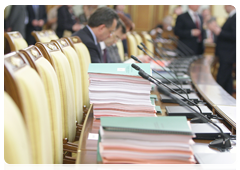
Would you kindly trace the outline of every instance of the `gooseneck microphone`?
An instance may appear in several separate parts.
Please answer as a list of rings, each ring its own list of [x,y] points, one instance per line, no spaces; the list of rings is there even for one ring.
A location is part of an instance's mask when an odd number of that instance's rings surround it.
[[[202,114],[197,111],[193,108],[183,101],[179,99],[173,95],[166,89],[160,86],[156,80],[146,73],[141,69],[139,67],[139,71],[138,74],[143,78],[153,83],[157,86],[159,92],[171,98],[176,101],[179,105],[184,106],[193,111],[193,114],[203,120],[203,122],[208,122],[212,124],[219,129],[220,132],[222,136],[222,138],[214,140],[215,141],[210,142],[209,147],[217,148],[222,150],[226,150],[230,148],[231,148],[231,144],[230,139],[226,134],[224,134],[222,130],[219,126],[209,119]],[[138,69],[135,64],[132,64],[133,69],[135,67]]]
[[[179,80],[178,80],[176,76],[174,76],[168,71],[163,67],[152,57],[140,46],[138,44],[137,47],[141,50],[153,60],[166,72],[177,81],[180,85],[182,88],[182,85]]]
[[[181,97],[190,103],[195,106],[199,109],[200,113],[202,113],[202,111],[199,106],[190,100],[183,96],[179,93],[177,92],[173,89],[169,87],[165,84],[158,80],[154,78],[150,75],[148,74],[144,71],[138,66],[136,64],[132,64],[131,66],[138,71],[139,71],[138,74],[142,74],[140,76],[146,79],[155,84],[157,83],[158,84],[157,86],[159,86],[159,84],[160,84],[167,88]]]
[[[226,150],[231,148],[231,146],[230,137],[225,134],[219,126],[209,119],[195,110],[195,109],[191,107],[186,103],[183,101],[179,99],[173,95],[166,89],[160,86],[158,86],[158,91],[163,94],[170,97],[171,98],[176,101],[179,105],[184,106],[185,106],[193,111],[193,115],[194,114],[201,119],[206,121],[212,124],[219,129],[220,132],[222,136],[222,138],[218,139],[213,140],[215,141],[210,142],[209,147],[220,149],[221,151]]]
[[[173,85],[177,87],[179,89],[184,93],[185,93],[188,99],[189,99],[188,93],[182,88],[180,87],[176,84],[170,80],[166,78],[153,69],[152,70],[152,71],[160,76],[164,79],[169,82]],[[132,55],[131,54],[131,58],[140,63],[142,63],[138,58]],[[137,64],[136,66],[138,67]],[[135,68],[137,71],[136,67]]]
[[[194,50],[191,49],[185,44],[181,41],[176,39],[175,37],[169,35],[169,38],[175,42],[185,54],[186,55],[191,55],[189,56],[193,55],[197,55],[192,51]]]
[[[157,52],[159,56],[163,56],[164,58],[168,58],[169,60],[169,57],[164,55],[164,54],[159,51],[158,47],[157,47],[155,42],[149,39],[146,40],[148,41],[154,45],[154,48],[156,52]],[[178,53],[179,57],[184,57],[185,55],[180,51],[176,49],[174,50]],[[162,49],[163,49],[163,48],[162,47]]]

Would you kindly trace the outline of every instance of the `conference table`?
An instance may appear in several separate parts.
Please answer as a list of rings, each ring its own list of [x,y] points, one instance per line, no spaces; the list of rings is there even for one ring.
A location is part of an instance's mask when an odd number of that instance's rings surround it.
[[[211,74],[211,64],[213,61],[214,57],[206,55],[190,64],[189,70],[189,74],[192,80],[193,87],[197,92],[199,96],[214,113],[223,118],[223,120],[213,120],[216,122],[223,122],[234,135],[236,132],[236,99],[231,96],[223,89],[218,85],[214,79]],[[98,132],[100,125],[100,120],[93,117],[93,105],[90,105],[89,109],[84,122],[79,142],[77,153],[76,164],[97,164],[102,162],[97,162],[97,152]],[[223,159],[228,163],[234,163],[236,158],[236,141],[232,141],[232,148],[227,152],[220,152],[219,150],[208,147],[208,145],[212,140],[201,140],[197,139],[199,140],[194,140],[193,150],[195,157],[206,158],[200,161],[210,163],[218,163]],[[165,106],[176,106],[179,104],[171,103],[165,103],[161,102],[159,93],[155,90],[151,93],[157,95],[158,98],[155,104],[161,107],[162,113],[156,115],[161,116],[166,116]],[[218,159],[210,159],[218,157]],[[196,162],[200,163],[199,161]]]

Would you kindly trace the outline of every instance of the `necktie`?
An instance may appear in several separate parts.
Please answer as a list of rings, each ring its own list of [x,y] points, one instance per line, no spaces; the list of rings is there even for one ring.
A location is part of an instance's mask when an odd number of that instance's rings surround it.
[[[106,48],[102,51],[104,52],[103,55],[103,62],[106,63],[107,63],[107,53],[106,55],[107,51]]]
[[[196,27],[200,30],[201,30],[200,25],[199,18],[198,20],[198,16],[195,12],[194,16],[195,14],[195,21]],[[198,37],[198,42],[201,42],[202,38],[201,33],[200,34]]]

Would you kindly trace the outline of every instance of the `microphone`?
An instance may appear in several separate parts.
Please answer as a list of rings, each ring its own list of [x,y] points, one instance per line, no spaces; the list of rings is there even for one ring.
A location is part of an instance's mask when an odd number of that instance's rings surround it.
[[[137,47],[141,50],[153,60],[166,72],[177,81],[180,85],[182,88],[182,85],[178,79],[177,78],[175,74],[175,77],[168,71],[163,67],[152,57],[140,46],[138,44]]]
[[[154,42],[155,41],[153,41],[149,39],[147,39],[148,41],[154,45],[155,49],[155,50],[158,54],[159,56],[163,56],[164,58],[168,58],[169,60],[169,57],[164,55],[164,54],[160,52],[158,48]],[[175,50],[181,58],[182,56],[183,58],[184,54],[182,52],[176,49]],[[162,49],[163,49],[163,48],[162,47]]]
[[[188,93],[183,89],[176,84],[170,80],[166,78],[153,69],[152,70],[152,71],[160,76],[169,82],[173,85],[177,87],[179,89],[184,93],[185,93],[188,99],[189,99]],[[138,58],[132,55],[131,54],[131,58],[140,63],[142,63]],[[139,71],[140,69],[136,64],[132,64],[132,67]]]
[[[155,84],[157,84],[158,87],[159,85],[160,84],[172,91],[187,101],[198,108],[201,114],[202,112],[202,111],[199,106],[190,100],[180,94],[173,89],[169,87],[165,84],[158,80],[154,78],[150,75],[148,74],[140,68],[140,67],[133,63],[131,66],[138,71],[139,71],[138,74],[145,79],[146,79]]]
[[[201,119],[208,122],[212,124],[219,129],[220,132],[222,136],[222,138],[218,139],[213,140],[215,141],[210,142],[209,147],[216,148],[222,151],[224,151],[231,148],[230,136],[229,138],[222,130],[219,126],[209,119],[195,110],[195,109],[191,107],[186,103],[179,99],[173,95],[166,89],[160,86],[158,86],[158,91],[163,94],[170,97],[177,102],[177,103],[190,109],[195,112],[192,114],[194,114]]]
[[[178,40],[174,37],[169,35],[169,38],[175,42],[186,55],[191,55],[189,56],[196,55],[191,48],[188,47],[188,46],[178,39]]]
[[[224,150],[224,151],[230,148],[231,148],[231,144],[230,139],[226,134],[224,134],[222,130],[219,126],[209,119],[202,114],[198,112],[193,108],[183,101],[179,99],[173,95],[166,89],[160,86],[156,80],[146,73],[138,67],[137,66],[137,70],[139,68],[139,70],[140,70],[138,74],[143,78],[148,80],[156,85],[157,85],[158,89],[159,92],[171,98],[176,101],[179,105],[184,106],[188,108],[193,111],[193,114],[203,120],[204,123],[206,121],[211,123],[218,128],[222,136],[222,139],[217,139],[211,142],[210,141],[209,147],[216,148],[222,151]],[[135,67],[134,65],[133,67]]]

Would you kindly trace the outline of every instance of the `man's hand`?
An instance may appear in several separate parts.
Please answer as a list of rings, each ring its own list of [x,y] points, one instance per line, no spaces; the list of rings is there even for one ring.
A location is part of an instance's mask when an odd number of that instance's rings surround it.
[[[192,29],[191,32],[192,36],[197,37],[201,34],[201,30],[197,29]]]

